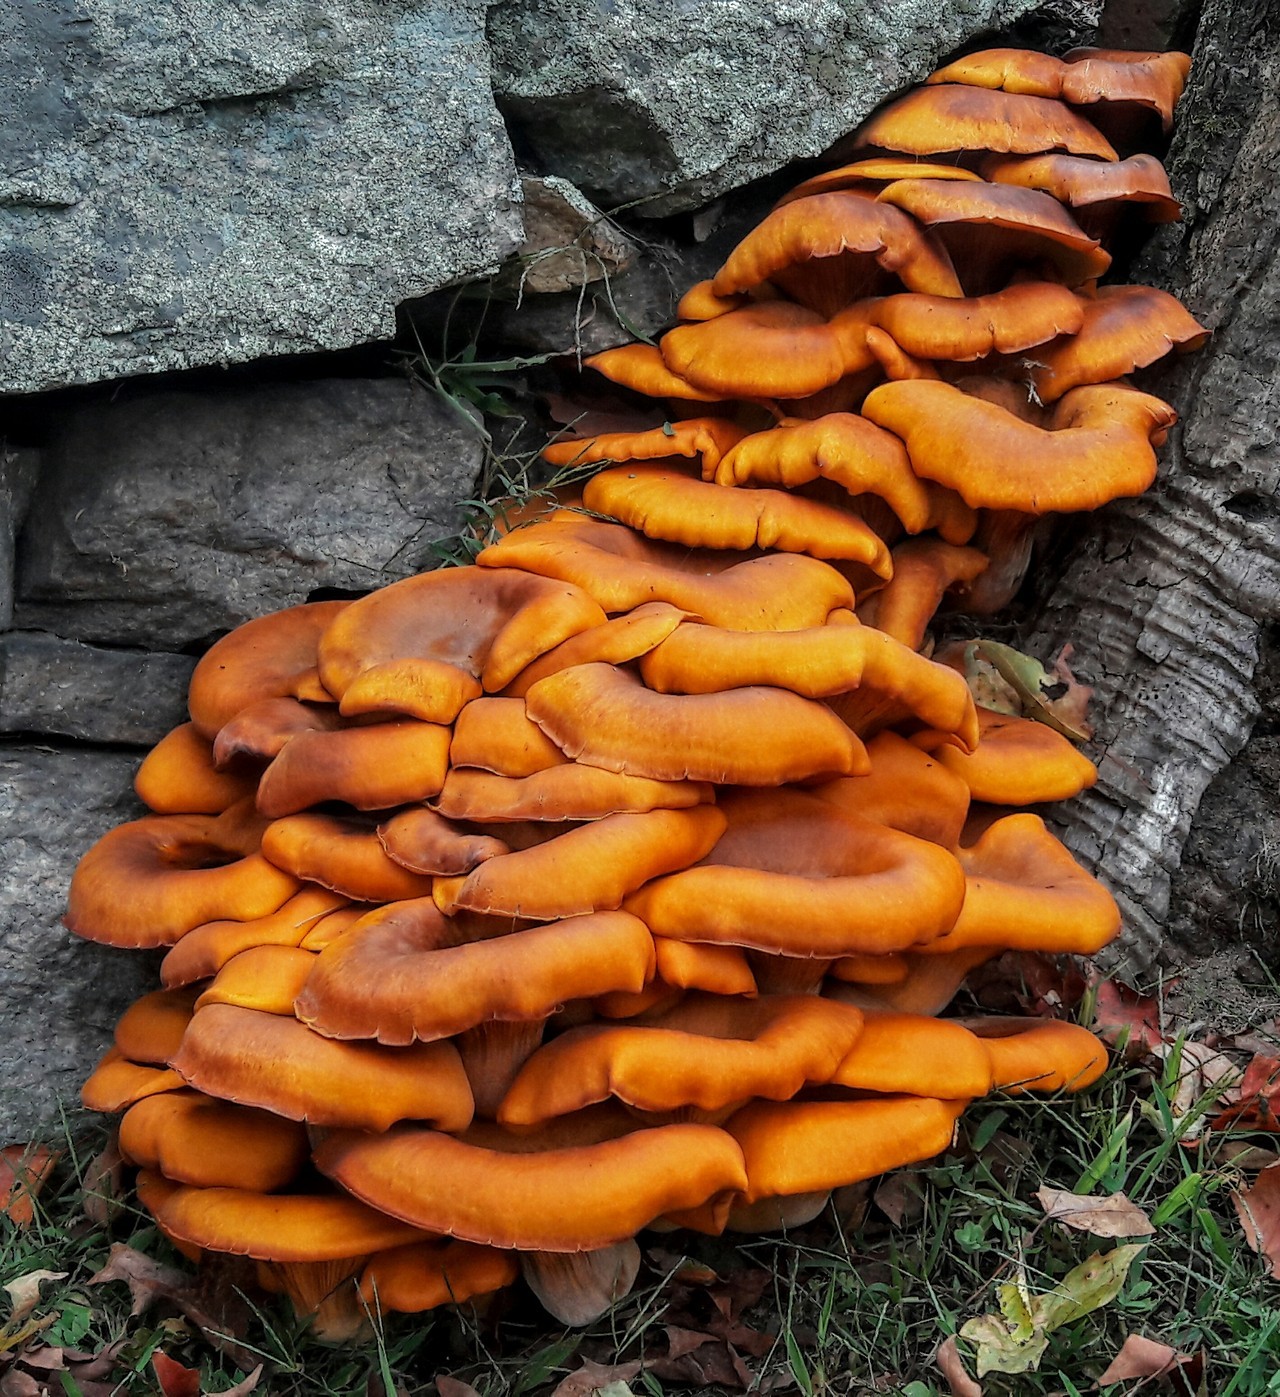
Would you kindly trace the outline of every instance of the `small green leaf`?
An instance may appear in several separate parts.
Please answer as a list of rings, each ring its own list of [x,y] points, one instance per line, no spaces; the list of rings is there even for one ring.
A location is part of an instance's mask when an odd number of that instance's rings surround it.
[[[1050,1293],[1035,1298],[1032,1304],[1036,1327],[1047,1334],[1110,1303],[1120,1294],[1132,1263],[1145,1251],[1146,1243],[1133,1243],[1118,1247],[1107,1253],[1096,1253],[1064,1276]]]
[[[793,1332],[788,1328],[785,1337],[785,1342],[790,1368],[797,1383],[806,1397],[813,1397],[814,1389],[813,1380]]]
[[[1036,1370],[1048,1346],[1047,1334],[1034,1335],[1025,1340],[1015,1339],[1001,1319],[994,1315],[985,1315],[967,1322],[960,1330],[960,1336],[976,1346],[976,1367],[979,1380],[990,1372],[1017,1374]]]

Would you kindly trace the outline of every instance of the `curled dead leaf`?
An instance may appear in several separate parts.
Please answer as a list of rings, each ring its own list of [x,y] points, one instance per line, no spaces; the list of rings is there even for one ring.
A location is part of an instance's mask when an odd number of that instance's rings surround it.
[[[1251,1185],[1233,1192],[1232,1197],[1247,1243],[1253,1251],[1268,1260],[1272,1277],[1280,1279],[1280,1163],[1262,1170]]]
[[[32,1270],[4,1284],[3,1288],[9,1296],[11,1308],[5,1327],[6,1331],[13,1329],[27,1319],[39,1304],[41,1285],[46,1282],[65,1279],[69,1273],[47,1270]]]
[[[983,1397],[983,1387],[969,1375],[960,1356],[955,1336],[950,1336],[939,1345],[934,1361],[946,1380],[953,1397]]]
[[[1035,1195],[1045,1211],[1046,1220],[1056,1221],[1069,1228],[1107,1238],[1149,1236],[1156,1230],[1148,1216],[1127,1198],[1122,1191],[1103,1197],[1081,1195],[1043,1185]]]

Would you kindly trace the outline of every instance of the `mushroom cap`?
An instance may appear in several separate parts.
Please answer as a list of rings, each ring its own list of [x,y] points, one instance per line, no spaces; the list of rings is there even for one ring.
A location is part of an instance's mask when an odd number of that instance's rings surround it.
[[[522,697],[486,697],[466,706],[456,723],[450,751],[451,768],[473,768],[512,778],[527,777],[569,761],[560,750],[527,715]]]
[[[231,806],[253,795],[257,784],[257,776],[218,771],[213,747],[191,722],[171,730],[145,757],[134,779],[134,788],[139,797],[153,811],[160,814],[220,814]]]
[[[686,622],[640,662],[645,685],[663,694],[732,695],[747,686],[770,686],[816,700],[855,692],[866,700],[866,711],[891,709],[894,718],[909,714],[971,746],[977,741],[976,714],[967,684],[954,682],[947,670],[871,626],[837,625],[781,632],[734,632]],[[768,784],[764,782],[737,780],[736,784]]]
[[[831,319],[823,312],[785,300],[753,302],[709,321],[677,326],[662,337],[660,348],[665,364],[690,382],[721,397],[795,399],[819,392],[874,364],[874,357],[867,347],[865,335],[871,302],[863,300],[847,308],[842,300],[831,308]]]
[[[278,945],[262,945],[248,948],[227,960],[208,987],[203,990],[196,1002],[196,1011],[213,1003],[230,1004],[263,1012],[293,1017],[293,1001],[305,982],[315,961],[316,953],[299,947]]]
[[[466,940],[471,923],[444,918],[431,900],[421,899],[379,910],[322,953],[295,1004],[299,1017],[319,1032],[337,1038],[374,1038],[392,1046],[447,1038],[485,1022],[543,1020],[565,1002],[621,989],[639,991],[653,974],[654,948],[648,929],[636,917],[617,911],[600,912],[487,939]]]
[[[263,853],[276,867],[287,870],[303,881],[319,884],[356,901],[383,902],[430,895],[431,879],[411,872],[387,856],[374,829],[360,822],[334,816],[311,813],[286,816],[269,825],[263,837]]]
[[[309,1162],[309,1147],[305,1127],[267,1112],[235,1105],[184,1089],[146,1097],[129,1108],[120,1123],[119,1149],[127,1162],[162,1173],[166,1179],[203,1188],[228,1187],[266,1194],[286,1187]]]
[[[730,821],[726,833],[701,865],[651,882],[625,903],[658,935],[674,939],[737,945],[790,956],[831,958],[852,953],[897,951],[944,935],[954,924],[965,896],[964,875],[954,856],[942,848],[849,813],[802,791],[786,789],[771,791],[737,791],[726,794],[718,805]]]
[[[426,723],[451,724],[466,704],[480,697],[483,691],[479,679],[448,662],[432,658],[407,657],[384,661],[360,672],[344,690],[340,707],[343,717],[370,714],[403,714]]]
[[[1185,353],[1200,348],[1210,335],[1173,296],[1152,286],[1100,286],[1093,298],[1082,298],[1083,322],[1078,334],[1041,352],[1030,376],[1042,403],[1055,402],[1078,385],[1108,383],[1159,360],[1174,350]]]
[[[963,589],[983,574],[989,566],[988,556],[976,548],[955,546],[938,538],[926,537],[899,543],[892,551],[894,573],[887,585],[861,602],[858,609],[859,618],[869,627],[879,631],[913,650],[921,649],[929,625],[947,592],[954,588]]]
[[[545,921],[619,907],[626,895],[654,877],[694,864],[710,850],[725,829],[725,819],[716,806],[703,804],[686,809],[657,809],[642,813],[614,813],[556,835],[535,846],[487,860],[462,879],[436,879],[432,896],[446,916],[462,910],[488,915],[506,915]]]
[[[694,993],[673,1007],[637,1023],[594,1024],[572,1029],[535,1051],[523,1066],[499,1108],[498,1121],[511,1126],[528,1126],[613,1097],[636,1110],[669,1113],[690,1107],[713,1112],[752,1098],[789,1099],[807,1084],[828,1082],[862,1030],[862,1015],[855,1009],[815,997],[777,995],[748,999]]]
[[[264,699],[283,697],[324,701],[328,699],[316,675],[316,647],[323,631],[349,604],[346,600],[303,604],[246,622],[215,643],[196,665],[189,689],[189,708],[196,730],[212,741],[222,727],[243,710]]]
[[[937,752],[926,753],[896,733],[886,729],[867,742],[870,770],[866,775],[843,777],[810,789],[809,793],[853,814],[950,849],[957,845],[969,811],[970,797],[967,787],[939,758]]]
[[[217,1002],[196,1012],[173,1065],[189,1083],[208,1095],[239,1104],[259,1107],[286,1118],[324,1126],[350,1126],[359,1130],[382,1131],[401,1119],[430,1120],[451,1131],[463,1130],[473,1117],[473,1098],[455,1046],[448,1043],[424,1043],[393,1049],[374,1043],[341,1042],[320,1035],[295,1019]]]
[[[682,457],[700,458],[704,472],[714,472],[720,459],[746,432],[731,419],[708,416],[687,419],[640,431],[607,433],[553,443],[543,448],[542,455],[550,464],[562,468],[593,464]]]
[[[904,439],[915,472],[957,490],[972,507],[1015,510],[1030,514],[1089,510],[1118,497],[1140,494],[1154,479],[1157,464],[1151,441],[1177,419],[1172,407],[1158,399],[1119,384],[1075,388],[1056,405],[1045,429],[1021,420],[1003,408],[942,382],[904,381],[881,385],[868,396],[863,409],[867,417]]]
[[[684,781],[659,781],[617,773],[567,760],[559,765],[523,778],[509,778],[478,770],[452,768],[435,807],[450,818],[483,824],[517,821],[586,821],[622,813],[643,813],[657,809],[680,809],[710,802],[714,796],[710,784]],[[433,871],[459,873],[469,872],[471,868]]]
[[[744,559],[723,551],[690,549],[651,541],[624,526],[565,513],[517,532],[484,550],[476,560],[482,567],[526,569],[576,582],[609,613],[628,612],[650,601],[664,601],[714,624],[744,630],[785,629],[822,624],[833,610],[854,605],[851,585],[827,563],[802,555],[786,554]]]
[[[973,800],[1000,805],[1030,805],[1069,799],[1097,783],[1097,768],[1069,740],[1043,723],[978,707],[980,739],[973,753],[964,753],[943,741],[929,741],[927,748],[936,760],[966,783]]]
[[[1180,206],[1173,194],[1163,164],[1152,155],[1142,153],[1111,162],[1058,153],[1023,156],[993,155],[982,163],[982,175],[989,181],[1041,190],[1074,209],[1092,209],[1100,205],[1136,205],[1144,217],[1157,222],[1174,222],[1180,219]]]
[[[174,1091],[187,1085],[174,1069],[130,1062],[117,1048],[111,1047],[103,1056],[81,1088],[81,1102],[86,1109],[106,1113],[118,1113],[152,1094]]]
[[[931,163],[892,157],[875,157],[854,162],[814,175],[792,189],[777,202],[781,205],[812,195],[853,188],[866,184],[882,185],[908,178],[928,178],[973,181],[981,177],[974,172],[951,164]]]
[[[976,1017],[963,1020],[964,1027],[977,1036],[990,1057],[994,1089],[1015,1093],[1027,1091],[1050,1092],[1082,1090],[1098,1079],[1105,1071],[1109,1061],[1105,1045],[1086,1028],[1061,1020]]]
[[[996,820],[972,846],[956,851],[968,883],[962,909],[950,933],[923,950],[943,953],[976,946],[1092,955],[1117,935],[1122,921],[1112,894],[1081,868],[1062,844],[1049,833],[1042,819],[1032,814],[1015,814]]]
[[[303,1262],[361,1257],[385,1249],[425,1239],[421,1231],[342,1194],[264,1194],[237,1188],[199,1188],[174,1183],[147,1168],[138,1175],[138,1197],[156,1219],[163,1231],[182,1242],[207,1250],[279,1262]]]
[[[695,548],[746,550],[763,549],[859,563],[881,577],[890,575],[889,553],[883,542],[863,521],[848,511],[783,491],[764,488],[738,489],[704,481],[680,469],[649,465],[604,469],[587,484],[583,499],[593,511],[619,520],[649,536]]]
[[[1061,95],[1063,69],[1065,65],[1059,58],[1032,50],[1009,47],[983,50],[967,54],[936,71],[924,80],[927,85],[934,86],[943,83],[956,83],[1026,95],[1055,98]]]
[[[712,281],[712,289],[719,297],[749,291],[768,281],[781,287],[794,299],[826,317],[857,301],[898,287],[940,295],[962,294],[950,258],[931,236],[909,217],[865,194],[843,190],[800,198],[777,207],[738,244]]]
[[[653,693],[627,672],[598,664],[569,669],[533,685],[526,698],[527,713],[568,756],[608,770],[660,779],[771,786],[821,775],[849,774],[863,767],[864,753],[856,737],[824,706],[779,689],[751,685],[723,693],[676,696]],[[760,742],[760,733],[771,734],[769,743]]]
[[[300,733],[314,731],[332,731],[341,724],[336,708],[330,705],[305,704],[291,697],[277,697],[259,700],[244,709],[220,729],[213,743],[213,761],[220,770],[240,757],[269,761],[277,755],[289,739]]]
[[[961,84],[922,86],[882,108],[858,128],[853,145],[859,148],[871,146],[918,156],[968,151],[1030,154],[1059,150],[1116,161],[1118,153],[1094,126],[1057,99],[992,91]]]
[[[194,1011],[195,993],[184,989],[164,989],[150,992],[130,1005],[116,1024],[113,1041],[121,1054],[131,1062],[167,1067],[179,1047],[184,1033]]]
[[[258,785],[257,808],[271,819],[293,814],[327,801],[340,801],[361,810],[379,810],[423,800],[440,793],[448,768],[452,733],[448,726],[409,719],[340,730],[303,732],[289,739],[264,772]]]
[[[677,305],[676,312],[677,319],[681,321],[705,321],[738,308],[747,301],[744,295],[722,297],[715,295],[709,278],[693,284],[683,295]]]
[[[999,184],[907,179],[885,187],[877,199],[903,209],[938,236],[964,270],[962,281],[969,292],[988,290],[987,282],[997,278],[997,286],[1008,279],[1010,263],[1050,264],[1068,285],[1078,286],[1105,273],[1112,261],[1109,253],[1085,233],[1057,200],[1039,190]]]
[[[305,885],[268,917],[242,922],[221,920],[200,925],[189,932],[166,954],[161,967],[161,978],[166,987],[171,989],[211,977],[232,957],[252,947],[265,945],[298,946],[317,923],[334,911],[347,905],[347,899],[326,889]]]
[[[1065,287],[1051,282],[1032,281],[1019,283],[983,297],[947,298],[908,294],[886,297],[875,307],[874,320],[907,353],[927,359],[966,362],[996,353],[1018,353],[1062,336],[1076,334],[1086,318],[1081,299]]]
[[[682,378],[667,366],[657,346],[641,343],[633,343],[610,349],[586,358],[583,363],[619,385],[649,397],[708,403],[722,401],[718,395],[702,391]]]
[[[523,697],[530,687],[540,679],[579,664],[604,662],[616,665],[626,664],[646,653],[673,631],[689,614],[665,602],[647,603],[563,642],[524,669],[504,690],[506,696]]]
[[[467,873],[486,859],[509,852],[509,846],[497,838],[461,827],[434,811],[422,807],[399,812],[378,827],[378,838],[389,858],[413,873],[452,876]],[[450,777],[460,773],[450,772]]]
[[[699,1206],[717,1195],[745,1187],[741,1150],[723,1131],[705,1124],[674,1124],[638,1129],[624,1111],[597,1108],[517,1134],[480,1122],[459,1138],[436,1131],[403,1127],[376,1138],[338,1130],[314,1152],[321,1170],[377,1209],[427,1230],[485,1244],[541,1251],[579,1252],[625,1240],[664,1212]]]
[[[677,941],[655,936],[656,980],[671,988],[704,990],[715,995],[734,995],[755,996],[758,988],[747,957],[740,948]]]
[[[453,1239],[435,1239],[408,1244],[372,1255],[359,1277],[359,1295],[365,1306],[384,1312],[417,1313],[448,1304],[462,1304],[476,1297],[490,1294],[516,1282],[521,1272],[516,1253]]]
[[[273,913],[298,890],[298,881],[259,854],[257,830],[246,825],[238,806],[221,815],[157,815],[122,824],[107,832],[80,860],[72,879],[64,925],[86,939],[126,947],[151,948],[171,945],[196,926],[217,919],[247,921]]]
[[[323,683],[340,699],[363,673],[388,662],[422,658],[457,668],[464,676],[479,679],[487,691],[499,690],[532,660],[568,637],[603,622],[605,616],[586,594],[570,584],[511,569],[497,570],[468,567],[443,569],[404,579],[350,604],[320,637],[318,664]]]
[[[970,971],[999,953],[999,947],[971,947],[955,951],[927,954],[917,951],[902,953],[907,972],[896,979],[879,983],[844,983],[838,976],[826,984],[824,994],[868,1011],[903,1013],[932,1016],[941,1012],[951,1002]]]
[[[985,1044],[970,1031],[953,1021],[909,1013],[882,1012],[865,1014],[864,1031],[845,1056],[830,1082],[861,1091],[952,1099],[984,1096],[993,1088],[992,1063]]]
[[[753,1102],[729,1119],[724,1128],[742,1147],[748,1178],[745,1201],[823,1191],[876,1176],[891,1169],[932,1157],[949,1147],[956,1121],[967,1102],[910,1096],[891,1096],[858,1101]]]
[[[790,490],[822,478],[840,486],[852,496],[870,493],[884,500],[911,534],[930,526],[931,502],[928,487],[916,478],[900,439],[855,413],[831,413],[810,421],[786,420],[771,429],[747,436],[725,455],[715,476],[719,485],[776,485]]]

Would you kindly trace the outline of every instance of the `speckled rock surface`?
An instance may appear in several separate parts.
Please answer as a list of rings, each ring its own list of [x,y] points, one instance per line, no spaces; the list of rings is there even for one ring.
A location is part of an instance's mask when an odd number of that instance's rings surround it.
[[[480,438],[468,419],[407,379],[352,379],[264,385],[209,394],[153,392],[81,406],[51,441],[19,547],[15,624],[85,641],[158,650],[183,650],[256,615],[305,601],[318,588],[367,591],[435,563],[431,543],[456,531],[481,460]]]
[[[143,812],[130,787],[139,754],[52,750],[21,746],[0,746],[0,1034],[6,1068],[0,1075],[0,1143],[54,1138],[61,1109],[77,1109],[79,1085],[110,1042],[115,1022],[127,1004],[155,985],[154,957],[81,942],[60,926],[70,875],[82,851],[108,828]]]
[[[1081,4],[1038,5],[1035,0],[906,0],[886,6],[853,6],[843,0],[531,0],[498,0],[489,17],[496,94],[510,121],[551,173],[567,178],[607,207],[645,199],[644,212],[656,214],[691,208],[797,158],[818,156],[896,89],[922,79],[950,49],[1042,10],[1070,10],[1073,23],[1096,18],[1096,8]]]
[[[392,336],[396,302],[492,267],[520,241],[519,190],[509,145],[491,94],[482,0],[195,0],[179,6],[124,0],[14,0],[0,7],[0,391],[26,391],[160,370],[351,345]]]

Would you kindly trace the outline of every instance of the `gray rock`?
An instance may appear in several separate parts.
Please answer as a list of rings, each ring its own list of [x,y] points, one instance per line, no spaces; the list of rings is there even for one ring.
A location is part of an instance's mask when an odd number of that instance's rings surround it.
[[[431,543],[459,529],[459,502],[471,493],[483,453],[479,433],[468,417],[415,384],[401,380],[334,380],[233,389],[216,393],[153,392],[118,402],[100,401],[73,410],[47,448],[45,466],[19,546],[16,625],[105,644],[179,650],[267,611],[302,602],[318,587],[366,591],[433,564]]]
[[[153,745],[174,727],[187,720],[186,693],[195,660],[189,656],[99,649],[44,633],[12,632],[0,636],[0,732],[63,736],[98,744]]]
[[[491,96],[482,0],[194,0],[179,6],[132,0],[11,0],[0,12],[0,391],[27,391],[160,370],[356,344],[393,336],[395,303],[494,266],[520,241],[519,190],[506,133]]]
[[[107,829],[142,812],[130,789],[137,758],[127,754],[60,751],[20,746],[0,747],[0,1033],[5,1069],[0,1075],[0,1143],[57,1138],[61,1110],[75,1111],[79,1086],[109,1043],[115,1022],[128,1003],[156,985],[154,958],[79,941],[60,926],[71,874],[80,855]]]
[[[501,105],[547,170],[578,185],[606,208],[643,199],[645,214],[659,215],[693,207],[798,158],[817,156],[896,90],[923,78],[951,49],[1044,8],[1033,0],[907,0],[888,6],[852,6],[841,0],[569,0],[500,0],[489,16],[495,88]],[[1099,5],[1086,5],[1095,20]]]
[[[38,453],[31,449],[7,448],[0,442],[0,631],[11,625],[13,612],[14,551],[17,533],[22,524],[38,474],[39,464]]]
[[[562,178],[522,176],[525,239],[495,284],[498,291],[517,296],[562,292],[610,277],[626,268],[634,258],[636,250],[624,233],[607,219],[580,191]]]

